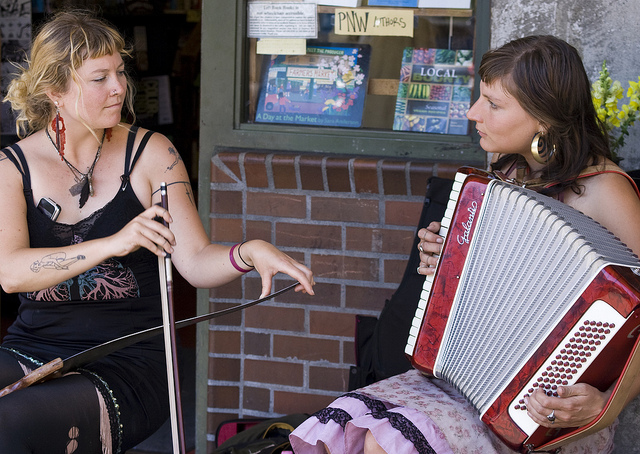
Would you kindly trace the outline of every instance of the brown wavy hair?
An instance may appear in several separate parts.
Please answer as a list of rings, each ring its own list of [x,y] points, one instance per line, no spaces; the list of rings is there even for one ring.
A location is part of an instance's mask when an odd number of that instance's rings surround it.
[[[47,94],[48,92],[59,93],[66,93],[71,83],[76,83],[79,87],[77,70],[86,59],[118,54],[126,61],[132,55],[121,34],[112,26],[89,11],[74,10],[58,13],[40,28],[32,43],[30,57],[26,59],[23,66],[15,64],[19,72],[9,85],[4,102],[10,102],[13,111],[17,113],[16,130],[19,137],[24,137],[47,126],[55,115],[55,106]],[[124,103],[131,118],[135,118],[133,107],[134,85],[127,74],[127,90]]]
[[[537,35],[514,40],[497,49],[487,52],[483,57],[478,71],[482,81],[488,84],[499,82],[507,92],[517,100],[523,109],[545,126],[547,144],[555,148],[554,156],[541,173],[543,181],[553,185],[540,191],[551,195],[556,194],[569,187],[580,194],[577,177],[584,168],[599,162],[604,158],[612,159],[609,143],[592,101],[590,83],[580,56],[576,49],[561,39],[548,35]],[[517,155],[504,155],[491,166],[495,169],[500,169],[523,157]]]

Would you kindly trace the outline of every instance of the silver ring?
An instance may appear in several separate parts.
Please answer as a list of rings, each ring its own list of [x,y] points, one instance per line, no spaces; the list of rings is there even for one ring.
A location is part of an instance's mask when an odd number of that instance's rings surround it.
[[[553,411],[547,416],[548,421],[552,423],[552,424],[554,423],[556,419],[555,414],[555,410],[551,410]]]
[[[422,248],[422,243],[419,243],[418,250],[419,248],[420,252],[424,253],[423,246]]]

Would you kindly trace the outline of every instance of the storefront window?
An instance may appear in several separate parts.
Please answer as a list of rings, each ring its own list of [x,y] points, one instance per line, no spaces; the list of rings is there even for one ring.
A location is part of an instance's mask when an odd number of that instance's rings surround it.
[[[344,11],[336,6],[317,5],[318,34],[316,39],[306,39],[306,55],[258,54],[258,38],[249,38],[248,43],[243,108],[240,122],[247,124],[314,126],[321,128],[349,128],[410,133],[415,135],[436,134],[464,136],[470,133],[465,115],[472,101],[475,82],[473,69],[476,45],[475,1],[470,2],[468,8],[443,9],[429,8],[397,8],[369,6],[365,2],[356,11],[391,12],[385,16],[391,17],[394,10],[403,13],[397,24],[408,15],[413,22],[413,36],[358,34],[343,35],[336,33],[336,22],[345,18],[335,13]]]

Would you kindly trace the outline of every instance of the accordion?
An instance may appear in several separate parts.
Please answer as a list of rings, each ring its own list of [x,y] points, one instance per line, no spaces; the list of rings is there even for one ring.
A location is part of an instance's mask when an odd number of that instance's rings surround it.
[[[605,427],[615,419],[627,395],[630,383],[640,361],[636,355],[636,340],[640,325],[640,275],[640,262],[630,249],[597,222],[557,200],[495,178],[479,170],[464,167],[457,173],[440,233],[445,239],[434,275],[426,277],[405,350],[413,366],[424,374],[443,379],[457,388],[479,412],[481,419],[509,448],[523,452],[552,449]],[[616,384],[606,409],[591,423],[581,428],[547,428],[539,425],[527,415],[524,398],[538,388],[553,396],[559,385],[571,385],[580,382],[587,383],[603,391]]]

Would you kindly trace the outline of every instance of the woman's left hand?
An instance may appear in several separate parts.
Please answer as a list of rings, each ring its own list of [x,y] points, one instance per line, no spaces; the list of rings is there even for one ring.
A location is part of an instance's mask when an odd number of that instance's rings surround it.
[[[313,287],[314,283],[313,278],[313,274],[311,270],[279,250],[270,243],[260,240],[252,240],[242,244],[241,249],[242,258],[250,265],[253,265],[260,275],[262,280],[262,290],[261,297],[267,296],[271,291],[272,277],[279,272],[285,273],[298,281],[300,285],[296,286],[295,291],[302,291],[314,296]]]
[[[525,401],[529,416],[537,423],[543,426],[556,428],[571,427],[581,427],[591,422],[604,408],[609,397],[609,392],[602,392],[590,385],[583,383],[579,383],[571,386],[559,386],[557,392],[559,397],[548,396],[542,390],[538,389],[529,397]]]

